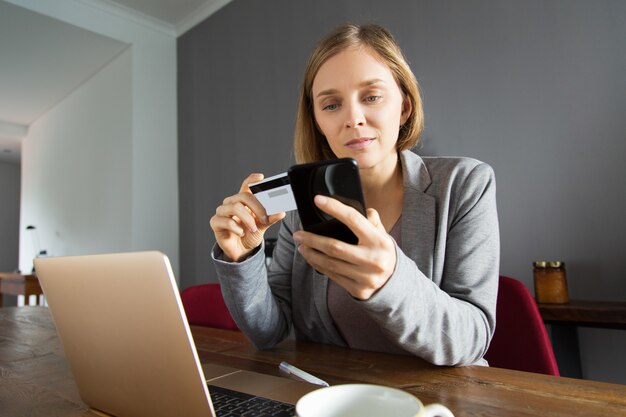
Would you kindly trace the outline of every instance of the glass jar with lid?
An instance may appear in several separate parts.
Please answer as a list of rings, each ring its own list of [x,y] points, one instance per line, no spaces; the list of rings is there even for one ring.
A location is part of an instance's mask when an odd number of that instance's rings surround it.
[[[535,292],[535,296],[538,303],[568,303],[569,300],[568,293],[566,271],[564,262],[560,261],[537,261],[533,263],[533,271]]]

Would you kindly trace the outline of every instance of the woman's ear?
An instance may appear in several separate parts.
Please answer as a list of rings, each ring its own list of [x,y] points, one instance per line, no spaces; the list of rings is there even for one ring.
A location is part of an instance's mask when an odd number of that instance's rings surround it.
[[[404,125],[408,119],[411,114],[412,110],[412,103],[408,96],[405,95],[403,101],[403,105],[400,122],[400,126]]]

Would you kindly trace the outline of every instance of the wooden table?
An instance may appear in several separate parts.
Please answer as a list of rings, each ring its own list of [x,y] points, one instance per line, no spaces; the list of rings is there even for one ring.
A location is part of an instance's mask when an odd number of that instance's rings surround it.
[[[558,304],[538,303],[539,310],[544,321],[549,324],[565,324],[577,326],[616,329],[626,329],[626,302],[595,301],[581,300],[571,300],[567,303],[563,304]]]
[[[25,275],[14,273],[4,273],[0,273],[0,307],[3,307],[3,294],[16,295],[14,296],[25,295],[25,304],[28,305],[30,295],[35,295],[38,297],[43,294],[43,292],[36,276],[32,275]]]
[[[561,304],[537,303],[540,313],[545,323],[551,325],[551,338],[556,358],[562,375],[577,378],[582,378],[582,368],[581,364],[578,334],[578,327],[587,327],[613,329],[626,329],[626,302],[597,301],[581,300],[571,300],[567,303]]]
[[[285,360],[319,376],[330,383],[361,382],[382,384],[401,388],[414,394],[427,403],[440,402],[448,406],[457,416],[522,416],[526,417],[549,416],[626,416],[626,386],[476,366],[455,368],[428,365],[414,358],[353,350],[311,343],[287,341],[270,350],[257,351],[241,333],[200,327],[192,327],[195,341],[202,363],[219,363],[278,376],[278,362]],[[69,371],[47,309],[43,307],[0,308],[0,416],[96,416],[80,401],[74,381]]]

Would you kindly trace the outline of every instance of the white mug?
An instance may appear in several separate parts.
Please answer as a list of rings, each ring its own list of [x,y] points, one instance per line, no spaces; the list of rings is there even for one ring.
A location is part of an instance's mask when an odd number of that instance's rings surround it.
[[[400,417],[454,417],[451,411],[441,404],[432,404],[425,406],[414,396],[407,392],[394,388],[376,385],[364,384],[344,384],[318,389],[303,396],[296,404],[296,411],[297,417],[383,417],[387,416]]]

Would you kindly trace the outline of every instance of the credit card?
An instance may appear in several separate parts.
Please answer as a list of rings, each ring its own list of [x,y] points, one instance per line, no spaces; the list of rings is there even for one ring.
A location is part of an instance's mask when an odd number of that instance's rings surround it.
[[[268,215],[295,210],[297,207],[291,187],[289,178],[287,173],[282,173],[265,179],[261,181],[249,184],[249,188],[265,209]]]

